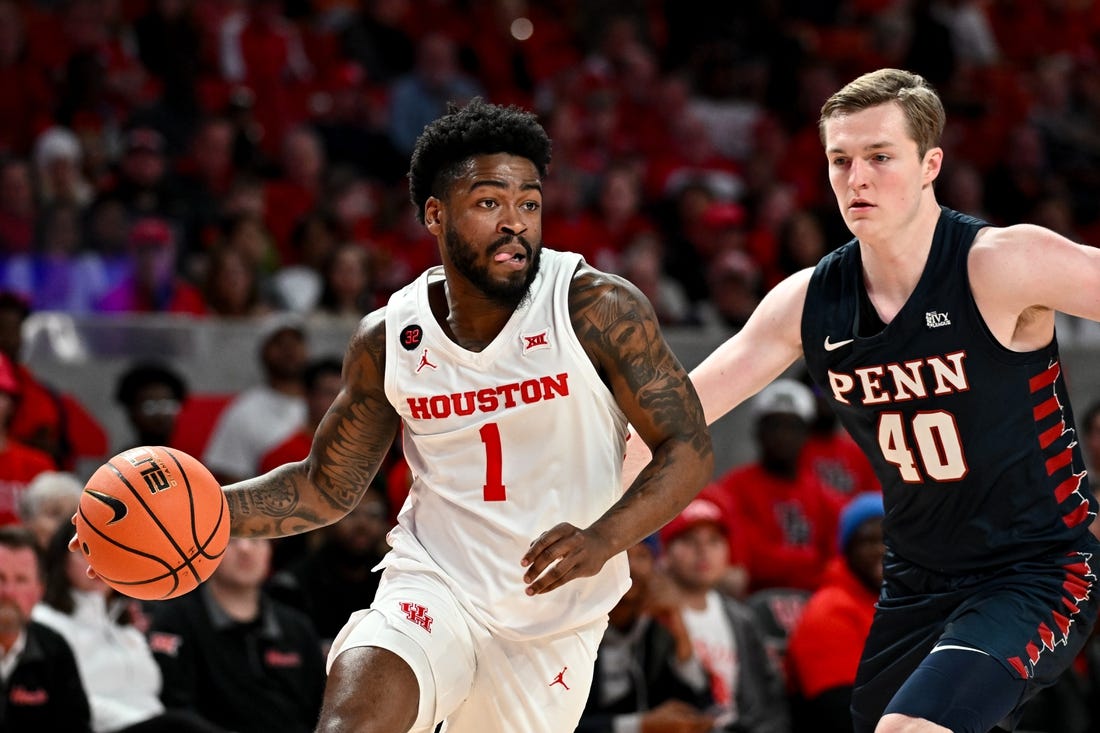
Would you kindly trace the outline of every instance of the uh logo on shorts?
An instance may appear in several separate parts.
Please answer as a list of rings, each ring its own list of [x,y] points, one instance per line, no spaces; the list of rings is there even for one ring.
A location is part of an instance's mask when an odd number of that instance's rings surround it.
[[[419,626],[429,633],[431,633],[431,627],[433,622],[433,618],[427,614],[427,609],[423,606],[409,602],[399,602],[399,606],[408,620]]]

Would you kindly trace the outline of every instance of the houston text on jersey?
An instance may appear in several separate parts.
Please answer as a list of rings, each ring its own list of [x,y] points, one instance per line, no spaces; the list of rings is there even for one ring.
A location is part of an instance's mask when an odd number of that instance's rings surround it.
[[[568,373],[563,372],[554,376],[545,376],[483,389],[447,394],[406,398],[413,419],[423,420],[447,418],[453,416],[467,416],[476,412],[492,412],[515,407],[521,404],[530,404],[569,395]]]

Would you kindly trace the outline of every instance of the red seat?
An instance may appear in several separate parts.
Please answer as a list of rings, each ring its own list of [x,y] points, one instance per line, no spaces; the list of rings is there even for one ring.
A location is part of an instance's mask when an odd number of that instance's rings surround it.
[[[201,458],[218,417],[235,394],[229,393],[224,394],[190,394],[184,402],[178,415],[174,434],[171,441],[173,447],[183,451],[197,458]]]

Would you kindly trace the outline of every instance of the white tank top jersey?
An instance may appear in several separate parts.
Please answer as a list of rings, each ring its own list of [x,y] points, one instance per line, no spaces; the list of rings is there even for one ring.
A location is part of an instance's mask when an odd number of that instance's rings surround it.
[[[428,299],[428,284],[444,279],[442,267],[432,268],[390,298],[386,313],[386,395],[403,420],[403,448],[413,476],[410,493],[388,538],[392,549],[380,566],[438,573],[468,610],[496,636],[519,640],[565,632],[604,617],[630,585],[625,552],[613,557],[596,576],[574,580],[546,594],[526,596],[521,559],[532,541],[560,521],[585,529],[621,497],[620,479],[628,422],[576,337],[568,310],[568,291],[581,256],[542,249],[540,269],[524,301],[499,334],[481,353],[464,350],[447,336],[432,315]]]

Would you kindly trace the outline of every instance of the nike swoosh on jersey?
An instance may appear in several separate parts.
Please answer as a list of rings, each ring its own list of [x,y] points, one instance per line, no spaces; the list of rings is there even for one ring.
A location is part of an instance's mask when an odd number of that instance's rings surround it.
[[[128,507],[123,501],[113,496],[90,489],[84,489],[87,493],[107,506],[113,511],[114,516],[111,520],[107,522],[108,525],[116,523],[126,516],[128,512]]]
[[[829,336],[826,336],[824,342],[824,347],[826,351],[832,351],[852,343],[855,339],[848,339],[831,343]]]

